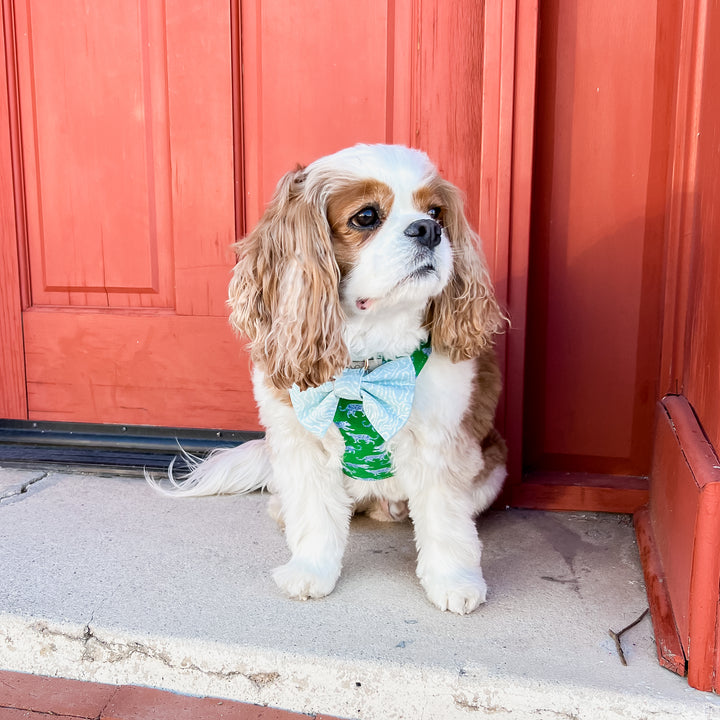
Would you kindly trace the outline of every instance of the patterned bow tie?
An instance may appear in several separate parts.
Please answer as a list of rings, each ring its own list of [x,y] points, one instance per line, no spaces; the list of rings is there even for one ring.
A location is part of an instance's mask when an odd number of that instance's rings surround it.
[[[339,377],[320,386],[301,391],[295,386],[289,391],[294,409],[301,424],[318,437],[324,436],[334,419],[341,399],[360,402],[364,413],[371,424],[384,440],[388,440],[397,433],[408,420],[413,404],[416,374],[412,359],[406,356],[383,364],[368,373],[363,369],[346,369]]]
[[[333,422],[337,426],[345,442],[345,449],[342,461],[343,473],[352,478],[366,480],[378,480],[391,477],[394,472],[391,454],[385,447],[385,441],[397,433],[408,420],[413,404],[416,377],[425,365],[431,352],[431,346],[429,338],[412,355],[384,363],[368,373],[365,369],[348,368],[339,377],[316,388],[300,391],[295,385],[289,392],[297,416],[303,426],[321,438]]]

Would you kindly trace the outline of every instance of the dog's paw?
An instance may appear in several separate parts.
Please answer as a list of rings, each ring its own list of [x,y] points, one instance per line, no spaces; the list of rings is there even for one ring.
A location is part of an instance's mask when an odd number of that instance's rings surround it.
[[[487,586],[483,578],[480,568],[476,570],[468,570],[460,571],[450,574],[427,574],[420,578],[422,585],[426,592],[428,599],[441,610],[454,612],[458,614],[468,614],[475,610],[478,606],[486,601]]]
[[[399,522],[404,520],[409,516],[408,501],[390,501],[383,499],[374,502],[367,510],[367,515],[372,519],[383,522]]]
[[[303,600],[323,597],[331,593],[334,588],[340,573],[340,568],[325,570],[319,568],[316,564],[293,558],[290,562],[273,570],[273,579],[284,594],[293,599]]]

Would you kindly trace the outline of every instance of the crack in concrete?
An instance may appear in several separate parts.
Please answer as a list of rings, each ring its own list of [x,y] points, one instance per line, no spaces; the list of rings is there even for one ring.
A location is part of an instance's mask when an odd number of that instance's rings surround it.
[[[483,714],[506,713],[513,713],[508,708],[495,704],[482,702],[476,695],[470,699],[457,693],[453,698],[455,706],[464,710],[475,712],[482,712]]]
[[[39,475],[40,476],[30,478],[30,479],[15,486],[12,486],[2,494],[0,496],[0,504],[28,493],[29,489],[34,485],[48,477],[48,473],[44,472]]]
[[[557,711],[550,708],[538,708],[533,711],[534,716],[544,714],[545,718],[551,716],[559,718],[562,720],[581,720],[580,716],[576,712],[570,711]]]
[[[241,670],[211,670],[198,665],[186,658],[180,663],[174,661],[165,653],[146,644],[135,641],[126,643],[103,639],[97,636],[90,625],[91,621],[85,625],[81,635],[54,630],[44,624],[36,623],[34,628],[42,634],[81,642],[83,646],[81,660],[90,663],[108,663],[112,664],[126,661],[136,655],[160,662],[171,670],[196,672],[208,677],[226,680],[241,677],[253,684],[259,690],[280,680],[280,673],[274,671],[266,672],[249,672]],[[101,652],[103,657],[97,657]]]

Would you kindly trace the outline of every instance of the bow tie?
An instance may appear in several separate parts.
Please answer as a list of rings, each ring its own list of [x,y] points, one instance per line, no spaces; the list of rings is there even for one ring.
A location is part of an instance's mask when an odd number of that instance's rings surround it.
[[[363,368],[348,368],[334,380],[301,392],[295,385],[290,390],[290,397],[297,416],[303,426],[318,437],[322,437],[333,422],[340,399],[362,402],[362,410],[370,423],[383,439],[387,440],[397,433],[408,420],[413,404],[416,376],[416,370],[412,357],[406,356],[382,364],[369,373]]]

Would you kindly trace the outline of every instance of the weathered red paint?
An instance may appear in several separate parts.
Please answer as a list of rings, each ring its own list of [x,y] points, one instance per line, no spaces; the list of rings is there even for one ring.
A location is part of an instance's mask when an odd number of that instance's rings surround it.
[[[687,663],[673,612],[672,602],[669,595],[665,575],[652,530],[649,510],[646,505],[634,514],[634,522],[639,551],[643,569],[655,637],[658,659],[660,664],[679,675],[685,675],[687,671]]]
[[[688,661],[688,682],[695,688],[718,691],[720,663],[719,629],[720,547],[720,482],[718,398],[720,394],[720,345],[718,319],[720,256],[718,248],[720,185],[717,174],[720,128],[720,102],[708,82],[720,59],[720,50],[713,40],[720,31],[720,8],[716,3],[688,2],[662,4],[666,27],[675,27],[677,42],[672,77],[675,90],[671,125],[673,153],[669,176],[665,245],[667,249],[661,375],[662,390],[668,394],[658,407],[651,478],[650,517],[654,548],[659,558],[679,636]]]

